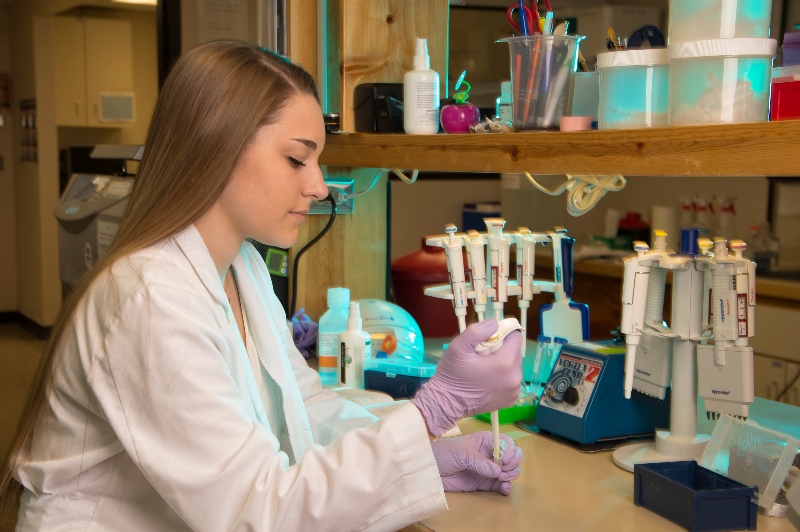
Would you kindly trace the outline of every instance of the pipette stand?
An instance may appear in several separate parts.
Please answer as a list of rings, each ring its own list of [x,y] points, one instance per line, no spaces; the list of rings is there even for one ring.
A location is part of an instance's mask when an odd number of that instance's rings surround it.
[[[691,460],[699,461],[710,438],[708,434],[696,434],[697,418],[698,377],[697,344],[711,339],[703,334],[703,317],[704,303],[708,298],[704,285],[704,273],[708,268],[709,258],[705,255],[696,255],[692,254],[676,255],[659,260],[655,266],[673,270],[672,301],[672,386],[670,416],[670,430],[657,431],[654,443],[635,444],[617,449],[613,455],[614,464],[632,473],[635,464]],[[685,230],[681,239],[690,238],[696,240],[696,235]],[[685,250],[695,250],[693,246],[681,246]]]

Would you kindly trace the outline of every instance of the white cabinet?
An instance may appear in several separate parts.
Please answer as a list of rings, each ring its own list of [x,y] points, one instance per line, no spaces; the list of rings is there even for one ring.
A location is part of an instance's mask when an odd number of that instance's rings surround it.
[[[56,107],[56,124],[62,126],[118,127],[134,121],[132,28],[129,21],[58,16],[54,20],[54,56]]]

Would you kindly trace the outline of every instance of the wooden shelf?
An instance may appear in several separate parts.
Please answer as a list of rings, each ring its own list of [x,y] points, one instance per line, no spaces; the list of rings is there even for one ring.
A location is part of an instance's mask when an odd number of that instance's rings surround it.
[[[575,132],[523,132],[508,134],[419,135],[346,133],[329,134],[319,163],[335,166],[414,169],[441,172],[529,172],[533,174],[619,174],[630,176],[800,176],[800,120],[762,123],[643,129]]]

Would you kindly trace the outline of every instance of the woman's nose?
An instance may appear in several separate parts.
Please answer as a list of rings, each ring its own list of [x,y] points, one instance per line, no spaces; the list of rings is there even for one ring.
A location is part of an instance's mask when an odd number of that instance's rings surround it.
[[[324,200],[328,195],[328,189],[324,179],[323,173],[319,167],[317,167],[317,171],[310,184],[309,185],[308,194],[320,201]]]

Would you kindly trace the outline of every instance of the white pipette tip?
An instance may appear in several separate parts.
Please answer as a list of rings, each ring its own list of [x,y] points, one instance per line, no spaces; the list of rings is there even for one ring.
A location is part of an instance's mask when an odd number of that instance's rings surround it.
[[[491,414],[492,436],[493,440],[493,456],[494,460],[497,465],[502,466],[502,456],[500,450],[500,443],[501,441],[499,427],[499,415],[497,411],[493,411]]]

